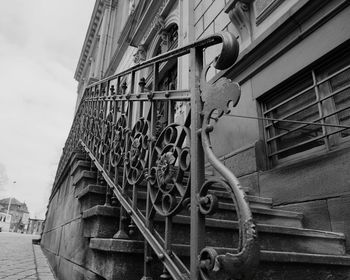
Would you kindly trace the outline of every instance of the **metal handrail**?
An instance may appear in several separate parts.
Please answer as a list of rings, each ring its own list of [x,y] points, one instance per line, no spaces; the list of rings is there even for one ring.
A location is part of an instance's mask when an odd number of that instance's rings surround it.
[[[238,273],[248,279],[252,278],[260,257],[255,227],[245,194],[236,177],[217,158],[211,149],[210,136],[212,129],[210,122],[213,111],[219,110],[219,117],[228,112],[226,105],[231,99],[236,106],[240,95],[240,89],[238,85],[222,78],[214,84],[209,84],[204,80],[209,66],[203,70],[203,49],[214,44],[223,43],[222,51],[213,64],[218,69],[226,68],[236,61],[238,53],[238,44],[236,38],[228,33],[214,35],[156,57],[93,84],[86,89],[80,103],[59,164],[54,187],[58,188],[62,176],[72,154],[77,150],[88,155],[97,168],[100,180],[107,183],[106,206],[113,195],[121,204],[119,231],[115,234],[114,238],[126,238],[137,229],[144,237],[146,244],[145,248],[150,247],[164,266],[165,278],[170,276],[174,279],[213,279],[220,275],[232,277]],[[237,254],[217,255],[215,248],[205,247],[204,239],[205,216],[215,212],[217,197],[209,190],[214,186],[220,185],[228,191],[236,208],[239,224],[240,239]],[[163,91],[157,88],[159,64],[179,57],[190,53],[190,90]],[[172,218],[189,206],[191,207],[191,264],[189,270],[172,250]],[[172,123],[170,116],[167,124],[164,128],[158,123],[156,102],[162,101],[170,112],[174,101],[191,101],[191,110],[184,124]],[[147,67],[153,67],[152,90],[146,91],[144,79],[139,82],[140,90],[135,89],[135,73]],[[225,179],[204,181],[204,154]],[[147,202],[145,215],[137,208],[138,188],[147,181]],[[152,226],[155,215],[164,216],[166,230],[164,240]],[[137,110],[146,101],[149,105],[149,111],[136,121],[132,116],[141,115]],[[150,254],[146,249],[144,276],[150,276]],[[126,93],[128,86],[125,82],[125,76],[131,76],[129,86],[130,92]],[[125,224],[126,216],[132,220],[127,228]],[[130,199],[127,189],[131,190]]]

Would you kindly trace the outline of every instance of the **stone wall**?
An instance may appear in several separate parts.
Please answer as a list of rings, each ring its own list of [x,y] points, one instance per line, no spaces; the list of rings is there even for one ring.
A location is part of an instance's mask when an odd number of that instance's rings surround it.
[[[42,236],[41,245],[45,253],[54,272],[59,279],[99,279],[97,275],[88,268],[88,263],[92,258],[92,252],[89,248],[89,238],[83,237],[83,220],[79,202],[76,197],[77,191],[73,183],[74,178],[71,174],[71,168],[75,160],[73,159],[64,178],[61,182],[56,191],[51,197],[49,204]]]

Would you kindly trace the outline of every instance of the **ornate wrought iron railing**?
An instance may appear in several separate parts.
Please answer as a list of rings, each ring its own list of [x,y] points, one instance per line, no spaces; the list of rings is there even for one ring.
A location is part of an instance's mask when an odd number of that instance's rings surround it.
[[[144,277],[151,277],[151,260],[154,255],[161,261],[164,267],[162,278],[185,279],[249,279],[253,275],[259,259],[259,250],[255,228],[245,194],[239,182],[232,172],[217,159],[211,147],[210,136],[214,129],[215,121],[228,111],[229,102],[236,106],[240,97],[240,89],[238,84],[223,77],[213,84],[206,81],[206,74],[211,65],[203,66],[203,49],[222,42],[222,51],[212,64],[217,70],[225,69],[235,62],[238,54],[238,44],[235,37],[228,33],[222,33],[201,40],[187,46],[176,49],[139,64],[123,72],[100,81],[87,88],[76,114],[59,166],[56,177],[56,185],[72,153],[78,149],[83,149],[93,161],[101,177],[107,184],[106,205],[110,203],[111,197],[116,198],[121,205],[119,230],[113,238],[129,238],[137,232],[142,235],[145,241],[145,256]],[[238,222],[233,222],[230,230],[238,236],[235,248],[215,248],[206,241],[206,220],[213,215],[218,207],[220,197],[231,200],[231,206],[235,208],[235,217]],[[161,77],[159,69],[168,63],[189,54],[190,66],[189,90],[161,90],[157,88]],[[180,216],[183,218],[187,227],[190,228],[188,249],[190,257],[189,263],[177,252],[174,243],[175,219]],[[188,112],[182,123],[174,123],[174,106],[175,102],[183,102]],[[205,178],[205,156],[221,177],[213,177]],[[152,80],[147,86],[143,77],[147,73],[152,73]],[[161,220],[164,225],[162,229],[155,224]],[[143,199],[145,205],[140,206]]]

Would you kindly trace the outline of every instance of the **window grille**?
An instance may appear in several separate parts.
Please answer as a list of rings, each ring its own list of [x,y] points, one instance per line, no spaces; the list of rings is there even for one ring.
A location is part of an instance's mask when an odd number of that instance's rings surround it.
[[[287,83],[281,86],[262,101],[262,114],[264,118],[270,118],[287,121],[279,121],[265,120],[264,125],[265,138],[267,149],[267,153],[270,160],[276,164],[304,154],[319,150],[325,149],[329,150],[338,145],[350,139],[350,129],[341,126],[350,126],[350,57],[349,53],[344,53],[337,58],[333,57],[320,63],[297,77],[292,79]],[[287,120],[318,123],[316,124],[304,124],[288,122]],[[328,125],[339,125],[334,127]],[[321,126],[325,124],[328,126]]]

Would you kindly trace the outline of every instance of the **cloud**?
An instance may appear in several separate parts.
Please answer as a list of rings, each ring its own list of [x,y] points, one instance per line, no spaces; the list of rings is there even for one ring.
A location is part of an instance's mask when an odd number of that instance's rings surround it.
[[[5,190],[5,185],[7,185],[8,181],[8,177],[5,166],[1,163],[0,164],[0,192]]]
[[[26,201],[32,217],[44,218],[49,195],[59,159],[73,119],[76,97],[76,84],[73,77],[95,0],[63,0],[59,1],[45,0],[13,0],[2,3],[0,11],[0,82],[1,86],[0,95],[0,160],[6,168],[7,176],[10,181],[16,180],[17,184],[3,184],[0,196],[14,196],[21,201]]]

